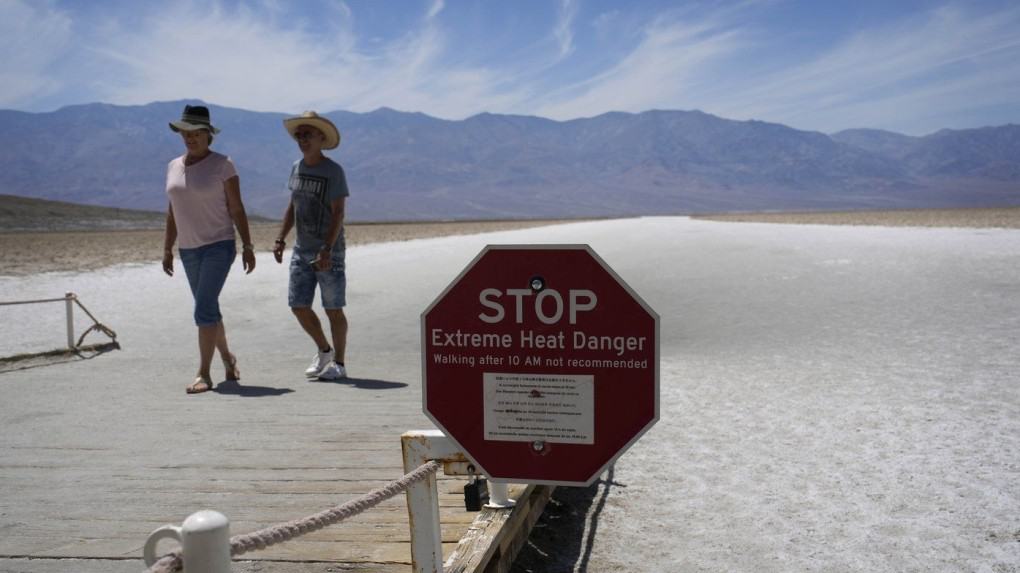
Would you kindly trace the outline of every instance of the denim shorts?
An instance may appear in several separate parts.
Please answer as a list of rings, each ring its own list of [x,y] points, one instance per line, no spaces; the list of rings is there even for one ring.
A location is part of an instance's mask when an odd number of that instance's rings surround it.
[[[290,264],[288,303],[291,308],[309,308],[313,303],[316,284],[319,288],[323,309],[342,309],[346,303],[345,251],[341,250],[333,251],[331,257],[331,269],[327,271],[318,271],[314,266],[319,251],[300,251],[294,248]]]
[[[218,298],[223,287],[232,264],[236,256],[236,245],[234,240],[225,240],[194,248],[180,248],[179,253],[195,300],[194,319],[197,326],[214,326],[222,320],[219,307]]]

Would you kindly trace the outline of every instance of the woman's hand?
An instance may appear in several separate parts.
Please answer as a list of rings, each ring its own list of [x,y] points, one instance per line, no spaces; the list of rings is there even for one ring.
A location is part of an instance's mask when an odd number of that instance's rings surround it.
[[[248,275],[255,269],[256,263],[255,254],[253,248],[250,246],[246,246],[242,251],[242,255],[243,267]]]
[[[165,250],[164,253],[162,264],[164,272],[169,276],[173,276],[174,272],[173,263],[173,255],[171,250]]]

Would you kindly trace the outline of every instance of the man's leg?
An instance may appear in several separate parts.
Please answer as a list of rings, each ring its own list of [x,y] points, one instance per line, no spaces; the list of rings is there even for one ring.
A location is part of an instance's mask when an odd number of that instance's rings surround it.
[[[346,340],[348,331],[348,322],[343,309],[346,304],[346,281],[344,251],[333,252],[331,261],[332,265],[329,271],[317,273],[316,277],[319,284],[323,305],[330,323],[331,336],[334,348],[334,361],[342,367],[345,363]]]
[[[313,340],[320,352],[327,351],[330,345],[324,334],[319,318],[312,309],[313,300],[317,282],[315,269],[311,266],[315,255],[307,253],[300,253],[295,250],[292,257],[289,270],[288,303],[293,313],[301,326]]]
[[[320,351],[325,351],[331,346],[325,336],[319,319],[313,310],[309,307],[295,307],[291,309],[299,323],[306,332],[313,340]]]
[[[334,360],[342,366],[345,362],[345,355],[346,341],[348,329],[348,321],[342,308],[325,310],[330,323],[331,334],[334,350]]]

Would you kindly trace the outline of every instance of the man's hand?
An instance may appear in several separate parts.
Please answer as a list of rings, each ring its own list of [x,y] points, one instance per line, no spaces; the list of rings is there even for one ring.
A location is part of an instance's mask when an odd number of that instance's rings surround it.
[[[315,265],[318,271],[322,272],[330,270],[331,266],[331,250],[323,248],[318,252],[318,256]]]
[[[286,244],[283,240],[276,240],[274,244],[273,254],[275,259],[277,263],[282,263],[283,258],[283,254]]]

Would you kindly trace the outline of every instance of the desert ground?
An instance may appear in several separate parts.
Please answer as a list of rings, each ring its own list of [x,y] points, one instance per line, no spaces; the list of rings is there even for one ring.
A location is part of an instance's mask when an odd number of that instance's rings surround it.
[[[696,216],[696,218],[720,221],[792,224],[848,225],[861,226],[988,228],[1020,228],[1020,207],[998,208],[922,209],[887,210],[881,211],[782,212],[766,213],[727,213]]]
[[[29,231],[7,232],[0,228],[0,275],[21,276],[54,271],[85,271],[121,263],[145,263],[161,260],[163,232],[159,229],[65,231]],[[988,228],[1020,228],[1020,207],[1000,208],[900,210],[876,211],[779,213],[729,213],[698,215],[693,218],[717,221],[835,225],[870,225],[900,227]],[[564,221],[540,220],[518,221],[480,221],[393,223],[353,223],[346,226],[347,245],[351,246],[425,238],[472,234],[544,226]],[[263,222],[251,225],[256,251],[271,251],[280,224]]]
[[[85,271],[121,263],[142,263],[160,261],[162,256],[163,231],[159,229],[136,230],[0,232],[0,275],[21,276],[54,271]],[[495,221],[404,223],[350,224],[346,226],[346,240],[348,246],[455,235],[464,235],[550,225],[555,221],[530,220],[526,221]],[[250,226],[257,252],[271,251],[279,229],[279,223],[258,223]],[[293,243],[292,234],[288,243]]]
[[[1020,330],[1020,229],[726,223],[685,217],[644,217],[364,245],[350,248],[349,369],[357,379],[344,384],[309,383],[301,373],[313,349],[285,305],[287,275],[263,249],[256,273],[231,273],[222,302],[245,378],[244,390],[187,397],[195,353],[190,294],[181,277],[166,278],[155,263],[117,265],[88,271],[0,277],[4,298],[19,299],[74,290],[118,335],[122,348],[97,357],[2,374],[5,397],[0,402],[0,531],[0,570],[32,573],[124,573],[140,571],[140,545],[149,531],[205,506],[225,512],[238,534],[329,507],[343,484],[377,483],[400,476],[397,434],[430,426],[421,411],[421,313],[486,244],[587,244],[660,315],[658,422],[589,488],[560,488],[513,570],[520,573],[632,572],[1007,573],[1020,571],[1020,482],[1016,450],[1020,428],[1018,334]],[[323,539],[359,536],[375,514],[273,553],[271,548],[235,565],[238,572],[318,573],[351,567],[308,559]],[[62,334],[64,315],[56,311],[0,322],[4,343],[16,352],[36,331]],[[352,456],[377,451],[361,462]]]

